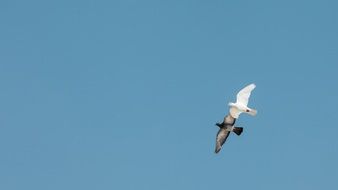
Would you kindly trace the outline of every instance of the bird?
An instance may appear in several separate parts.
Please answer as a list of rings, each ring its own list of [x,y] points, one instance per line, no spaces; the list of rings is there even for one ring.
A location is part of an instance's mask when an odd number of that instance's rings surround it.
[[[231,132],[233,132],[239,136],[243,132],[243,128],[241,127],[237,127],[234,125],[240,114],[244,112],[254,116],[257,114],[257,110],[247,107],[248,103],[251,92],[257,86],[254,84],[250,84],[238,92],[237,97],[236,103],[229,102],[231,103],[227,104],[230,106],[229,113],[229,114],[225,116],[223,122],[221,123],[216,123],[216,125],[220,128],[216,136],[216,144],[215,153],[217,154],[221,149]]]
[[[255,89],[256,85],[254,84],[250,84],[238,92],[237,97],[236,103],[229,102],[231,103],[227,104],[230,106],[230,114],[233,118],[237,119],[242,112],[247,113],[253,116],[254,116],[257,114],[257,110],[250,108],[246,105],[248,105],[249,98],[253,89]]]
[[[221,150],[222,146],[225,142],[230,134],[230,132],[233,132],[239,136],[243,132],[243,128],[234,126],[235,122],[236,122],[236,118],[232,117],[231,114],[229,114],[225,116],[223,122],[221,123],[216,123],[216,127],[217,126],[220,128],[216,136],[216,145],[215,152],[216,154]]]

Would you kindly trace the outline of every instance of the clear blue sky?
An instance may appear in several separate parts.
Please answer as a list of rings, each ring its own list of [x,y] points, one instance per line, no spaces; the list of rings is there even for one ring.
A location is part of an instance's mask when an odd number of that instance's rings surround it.
[[[1,0],[0,8],[0,189],[7,190],[94,190],[188,190],[222,189],[295,190],[338,189],[338,74],[338,2],[333,0],[287,0],[281,1],[259,0],[229,0],[199,1],[177,0],[166,1],[144,0],[98,1],[90,0],[31,1]],[[250,106],[259,110],[256,117],[242,115],[237,124],[244,127],[244,133],[239,137],[231,135],[219,155],[214,154],[215,138],[218,129],[214,124],[220,121],[228,111],[227,102],[235,100],[236,92],[249,83],[256,83],[257,87],[252,93]]]

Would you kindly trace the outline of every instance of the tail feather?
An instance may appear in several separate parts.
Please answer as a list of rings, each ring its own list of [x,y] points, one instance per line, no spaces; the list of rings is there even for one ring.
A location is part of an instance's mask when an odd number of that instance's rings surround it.
[[[234,127],[233,130],[233,132],[239,136],[239,134],[240,136],[243,131],[243,128],[241,127]]]
[[[253,109],[250,109],[248,113],[247,111],[247,113],[253,116],[255,116],[257,114],[257,110]]]
[[[215,153],[217,154],[221,149],[220,145],[219,147],[218,145],[215,149]]]

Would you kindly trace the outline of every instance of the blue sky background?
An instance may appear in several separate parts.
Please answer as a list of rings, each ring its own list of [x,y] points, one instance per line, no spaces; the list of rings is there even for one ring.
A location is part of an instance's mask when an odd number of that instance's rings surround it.
[[[94,189],[145,190],[228,189],[293,190],[338,189],[338,116],[338,23],[337,0],[295,0],[273,1],[265,0],[199,1],[177,0],[165,1],[145,0],[97,1],[91,0],[29,1],[1,0],[0,8],[0,189],[13,190],[29,189],[34,190],[90,190]],[[242,115],[236,124],[245,128],[241,137],[231,135],[219,155],[214,154],[215,138],[218,129],[214,124],[220,121],[228,111],[227,102],[235,100],[235,95],[243,86],[254,82],[257,86],[251,97],[250,106],[259,110],[256,117]]]

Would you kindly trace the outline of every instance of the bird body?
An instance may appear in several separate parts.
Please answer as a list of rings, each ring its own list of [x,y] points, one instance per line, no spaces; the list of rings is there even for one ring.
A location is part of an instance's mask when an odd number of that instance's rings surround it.
[[[222,123],[216,123],[216,125],[220,128],[216,136],[216,144],[215,153],[217,153],[221,150],[222,146],[225,142],[230,134],[230,132],[234,132],[235,134],[239,135],[242,133],[243,129],[242,127],[238,127],[234,126],[236,120],[237,119],[233,118],[229,113],[224,119]]]
[[[256,85],[254,84],[250,84],[238,92],[237,97],[236,103],[229,102],[231,103],[227,104],[230,106],[230,113],[232,117],[237,118],[238,118],[240,114],[244,112],[254,116],[257,114],[257,110],[250,108],[246,105],[248,105],[248,101],[252,90],[255,89]]]

